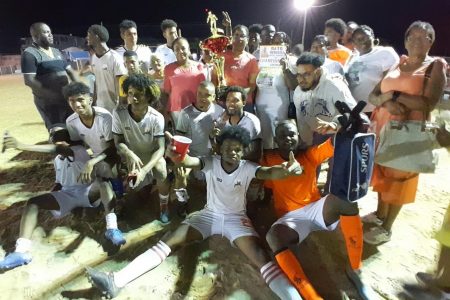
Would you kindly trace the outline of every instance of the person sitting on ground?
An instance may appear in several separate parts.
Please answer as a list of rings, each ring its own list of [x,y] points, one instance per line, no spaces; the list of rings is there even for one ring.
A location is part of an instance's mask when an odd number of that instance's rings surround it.
[[[112,128],[112,116],[106,109],[92,105],[93,99],[89,91],[89,87],[83,83],[77,82],[72,82],[63,89],[63,93],[74,113],[66,119],[66,124],[71,140],[75,142],[82,141],[93,152],[93,158],[86,162],[81,177],[84,182],[90,182],[93,175],[102,182],[109,193],[113,193],[111,182],[116,186],[116,193],[119,198],[121,195],[121,181],[113,175],[113,168],[119,160],[114,146],[111,128]],[[122,233],[117,227],[117,217],[114,211],[114,206],[110,203],[109,212],[106,216],[107,225],[106,238],[115,245],[119,246],[125,244],[125,240]]]
[[[111,202],[113,199],[113,193],[106,187],[107,183],[94,179],[86,178],[86,173],[84,173],[85,166],[91,159],[87,152],[85,147],[71,142],[69,134],[67,130],[58,126],[52,131],[51,136],[53,144],[41,145],[29,145],[21,143],[11,136],[5,138],[4,143],[4,147],[19,150],[46,153],[53,153],[57,155],[54,161],[56,176],[55,186],[51,192],[46,193],[30,198],[25,206],[20,225],[20,231],[14,252],[8,254],[0,263],[0,270],[6,270],[14,268],[30,263],[32,259],[31,253],[32,243],[31,238],[38,221],[38,215],[40,210],[50,211],[54,217],[61,218],[67,215],[74,209],[78,207],[94,207],[98,205],[101,200],[107,215],[110,213]],[[107,228],[115,225],[107,218]]]
[[[169,223],[169,217],[168,203],[169,193],[169,185],[167,179],[166,163],[164,157],[164,118],[157,110],[152,107],[159,100],[160,90],[156,83],[152,81],[144,74],[131,74],[124,82],[122,88],[127,92],[129,105],[116,108],[113,113],[112,130],[115,144],[119,154],[126,162],[129,175],[132,178],[131,189],[138,190],[156,180],[159,193],[160,207],[160,219],[162,223]]]
[[[129,74],[123,75],[119,78],[119,104],[122,105],[126,106],[127,104],[127,94],[123,89],[122,87],[123,83],[128,76],[132,74],[138,74],[143,73],[139,65],[139,62],[138,57],[136,52],[130,50],[126,50],[123,55],[124,63],[126,68]]]
[[[200,157],[209,155],[212,149],[211,144],[209,139],[209,135],[213,128],[216,120],[220,119],[224,111],[222,107],[215,103],[216,94],[215,87],[211,81],[203,81],[199,86],[197,92],[197,99],[195,103],[183,109],[180,115],[176,128],[176,132],[191,139],[192,142],[189,148],[190,155]],[[176,176],[175,185],[175,190],[181,208],[183,203],[184,208],[179,210],[179,214],[184,215],[185,213],[187,201],[190,198],[186,191],[187,179],[191,169],[186,169],[176,174],[185,176]],[[204,172],[196,171],[193,176],[199,180],[204,180]]]
[[[244,154],[244,149],[250,144],[250,137],[248,131],[238,126],[231,126],[224,129],[217,138],[220,149],[218,155],[199,158],[188,155],[180,162],[182,156],[175,152],[176,148],[172,145],[173,137],[167,132],[166,134],[171,143],[167,148],[166,155],[179,165],[185,167],[203,171],[206,177],[207,185],[207,203],[204,209],[190,214],[174,232],[165,236],[154,246],[136,258],[129,264],[119,271],[107,274],[87,267],[88,275],[97,288],[111,297],[115,297],[128,283],[161,264],[176,247],[182,246],[189,242],[203,240],[213,235],[222,235],[245,254],[248,258],[261,272],[262,276],[272,291],[282,299],[301,299],[296,289],[292,286],[279,268],[259,245],[259,238],[246,214],[245,205],[245,194],[250,182],[254,178],[275,180],[300,175],[301,169],[291,152],[289,162],[271,167],[261,167],[254,163],[242,159]]]
[[[333,18],[326,21],[325,24],[324,35],[327,37],[330,44],[328,48],[329,58],[338,62],[344,67],[352,52],[352,51],[339,43],[345,34],[347,29],[347,25],[342,19],[338,18]]]
[[[317,184],[316,175],[316,169],[324,161],[333,156],[334,150],[331,137],[322,144],[300,149],[301,141],[297,127],[291,120],[281,121],[276,127],[275,136],[278,148],[271,151],[265,152],[261,165],[270,166],[282,164],[292,160],[291,155],[300,163],[303,170],[302,175],[297,177],[291,177],[281,180],[266,180],[266,186],[272,189],[275,213],[279,219],[273,224],[267,235],[267,241],[274,254],[278,264],[305,299],[321,299],[308,280],[294,254],[289,248],[304,241],[310,232],[320,230],[333,230],[337,227],[339,220],[346,244],[351,268],[346,271],[354,278],[358,278],[360,273],[363,241],[362,225],[357,204],[340,199],[331,194],[321,197]],[[336,129],[337,124],[319,121],[318,131],[326,131],[330,129]]]

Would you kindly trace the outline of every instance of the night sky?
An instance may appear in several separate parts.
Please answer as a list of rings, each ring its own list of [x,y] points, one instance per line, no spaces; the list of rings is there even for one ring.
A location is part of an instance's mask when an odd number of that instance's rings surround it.
[[[165,18],[173,18],[182,30],[183,36],[204,38],[208,36],[208,27],[205,22],[206,18],[205,9],[211,9],[218,17],[224,9],[230,13],[233,24],[271,23],[292,36],[295,43],[300,42],[303,22],[303,13],[296,11],[292,5],[292,0],[174,0],[154,1],[120,1],[76,0],[70,1],[56,0],[3,0],[0,10],[0,53],[19,53],[20,38],[29,36],[28,28],[31,23],[41,20],[51,26],[53,33],[71,34],[85,37],[88,26],[101,22],[109,29],[112,47],[119,43],[118,23],[123,19],[128,18],[137,22],[141,42],[154,43],[163,41],[159,27],[161,20]],[[399,53],[404,53],[403,35],[409,24],[416,20],[428,21],[435,27],[437,39],[431,51],[432,55],[450,56],[450,0],[316,0],[315,6],[308,13],[306,32],[306,46],[309,47],[312,37],[323,32],[323,24],[328,18],[339,17],[347,21],[352,20],[372,27],[377,37],[386,43],[393,45]]]

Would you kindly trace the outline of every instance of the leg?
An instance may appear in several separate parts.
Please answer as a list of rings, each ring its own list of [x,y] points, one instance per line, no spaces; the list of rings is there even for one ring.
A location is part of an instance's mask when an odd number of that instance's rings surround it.
[[[295,287],[305,299],[321,299],[309,281],[301,266],[300,262],[297,259],[292,251],[287,247],[297,244],[300,238],[298,233],[293,229],[283,224],[275,224],[270,229],[266,237],[268,243],[275,255],[275,259],[280,267]]]
[[[389,204],[388,212],[382,226],[387,232],[391,232],[391,230],[392,226],[398,215],[403,205],[401,205]]]
[[[162,223],[167,223],[170,221],[169,214],[168,204],[170,188],[170,183],[167,177],[167,172],[166,163],[164,159],[165,158],[161,158],[152,170],[153,174],[156,179],[157,183],[157,188],[159,193],[160,207],[160,219]]]
[[[386,203],[382,201],[382,198],[381,193],[378,193],[378,199],[377,210],[376,215],[379,219],[384,220],[387,216],[389,208],[389,204]]]
[[[20,227],[20,236],[16,243],[15,251],[7,255],[4,260],[0,261],[0,270],[8,270],[31,262],[32,258],[30,254],[31,246],[31,236],[37,224],[38,215],[39,209],[52,210],[59,210],[59,204],[52,194],[48,193],[34,197],[29,200],[22,215]]]
[[[251,260],[253,264],[259,268],[263,277],[270,288],[276,294],[282,299],[301,299],[299,294],[279,268],[270,259],[268,255],[261,246],[259,238],[255,236],[243,236],[234,240],[234,244],[245,254],[245,256]]]
[[[22,215],[20,226],[20,234],[19,234],[21,238],[30,239],[33,232],[37,224],[38,214],[39,209],[50,210],[57,210],[60,208],[58,202],[52,194],[47,193],[47,194],[40,195],[32,198],[28,201],[24,211]]]

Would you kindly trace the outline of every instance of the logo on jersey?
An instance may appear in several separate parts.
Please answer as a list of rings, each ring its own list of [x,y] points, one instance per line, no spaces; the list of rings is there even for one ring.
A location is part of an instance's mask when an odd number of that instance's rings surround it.
[[[242,184],[240,180],[239,180],[234,183],[234,187],[241,186],[242,186]]]
[[[321,116],[328,117],[332,117],[332,115],[328,109],[327,106],[327,102],[323,99],[317,99],[317,101],[314,105],[314,112],[316,117]]]
[[[217,177],[216,178],[216,179],[218,182],[222,182],[222,179]]]

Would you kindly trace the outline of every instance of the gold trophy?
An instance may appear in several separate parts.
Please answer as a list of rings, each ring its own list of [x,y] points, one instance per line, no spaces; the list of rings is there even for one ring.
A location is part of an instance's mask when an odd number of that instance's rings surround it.
[[[204,50],[209,50],[211,55],[213,64],[215,65],[218,78],[218,88],[226,85],[224,74],[224,57],[220,55],[225,51],[227,47],[230,43],[230,38],[224,35],[219,34],[216,24],[218,19],[211,11],[208,11],[207,19],[206,21],[210,26],[211,36],[203,40],[200,44],[200,48]]]

